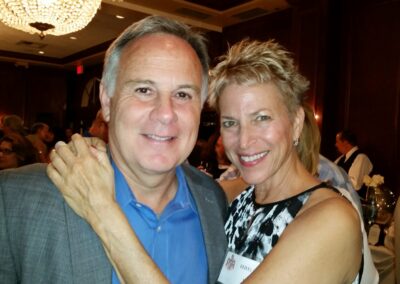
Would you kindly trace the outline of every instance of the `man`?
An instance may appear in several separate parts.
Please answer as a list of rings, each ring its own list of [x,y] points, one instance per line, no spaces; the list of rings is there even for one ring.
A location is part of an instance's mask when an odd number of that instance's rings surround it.
[[[1,117],[0,129],[3,135],[13,134],[16,133],[20,135],[25,136],[26,134],[23,121],[22,118],[17,115],[5,115]]]
[[[49,126],[45,123],[39,122],[32,124],[31,130],[31,134],[27,135],[26,137],[32,144],[36,149],[37,151],[40,162],[44,163],[48,163],[49,161],[49,152],[48,148],[47,143],[51,143],[54,138],[54,135],[50,130]]]
[[[119,246],[110,246],[110,241],[125,242],[137,235],[143,246],[170,283],[215,283],[225,254],[226,241],[223,227],[226,209],[226,201],[223,193],[213,180],[196,170],[183,164],[195,144],[200,118],[201,108],[207,94],[208,59],[206,49],[201,37],[182,24],[159,17],[148,17],[125,30],[107,50],[100,92],[103,115],[109,126],[109,150],[113,165],[107,164],[101,152],[96,154],[98,159],[103,158],[103,169],[91,173],[89,165],[93,156],[80,135],[72,136],[78,158],[71,153],[70,160],[53,159],[48,173],[61,188],[67,202],[79,215],[75,214],[47,177],[43,166],[25,167],[18,171],[9,171],[0,174],[0,283],[118,283],[117,277],[124,268],[117,265],[114,271],[106,254],[116,258],[120,257]],[[58,172],[65,170],[84,172],[86,178],[96,183],[100,193],[91,197],[89,204],[83,204],[83,211],[64,194],[68,191],[68,184],[85,184],[85,180],[67,180],[64,188]],[[135,283],[158,283],[149,270],[141,270]],[[122,235],[117,229],[122,220],[128,220],[134,231],[133,235]],[[110,171],[111,167],[116,174],[113,180],[104,180],[103,171]],[[113,223],[115,230],[103,232],[100,222]],[[115,197],[111,203],[103,197],[114,193],[105,191],[110,187],[115,187]],[[149,262],[142,254],[131,270],[138,269],[140,262]],[[104,208],[99,216],[89,207]],[[59,146],[56,151],[69,151],[68,146]],[[136,250],[130,250],[133,259],[137,259]]]
[[[363,185],[363,179],[365,175],[369,175],[373,168],[373,166],[370,160],[367,155],[361,152],[357,145],[357,140],[355,135],[351,131],[346,130],[339,132],[336,136],[336,143],[335,145],[337,149],[342,155],[334,162],[339,166],[343,168],[347,172],[354,189],[359,192],[360,197],[364,197],[365,193],[360,191]]]

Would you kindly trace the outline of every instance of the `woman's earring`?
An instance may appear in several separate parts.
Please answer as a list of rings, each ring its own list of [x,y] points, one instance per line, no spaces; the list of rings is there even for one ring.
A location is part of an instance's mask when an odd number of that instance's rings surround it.
[[[299,144],[299,138],[297,138],[293,141],[293,145],[296,146]]]

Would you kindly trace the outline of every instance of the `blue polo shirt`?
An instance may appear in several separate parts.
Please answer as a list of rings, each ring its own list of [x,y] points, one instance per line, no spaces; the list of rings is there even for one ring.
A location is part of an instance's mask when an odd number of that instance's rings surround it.
[[[182,168],[180,166],[176,168],[176,173],[178,180],[178,189],[176,195],[165,208],[161,215],[157,216],[153,210],[147,206],[137,201],[134,195],[122,174],[116,166],[114,162],[112,162],[115,174],[115,179],[116,199],[146,251],[171,283],[207,283],[208,267],[205,247],[200,220],[195,203],[187,185]],[[113,269],[112,278],[112,284],[119,283],[117,275]]]

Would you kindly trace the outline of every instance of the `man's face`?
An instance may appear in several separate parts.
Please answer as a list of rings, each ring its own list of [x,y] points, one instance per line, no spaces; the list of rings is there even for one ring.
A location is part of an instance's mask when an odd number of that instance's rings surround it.
[[[43,142],[47,142],[47,141],[51,135],[50,131],[49,130],[49,126],[46,125],[42,127],[38,132],[38,136]]]
[[[347,150],[346,146],[347,144],[345,140],[342,140],[341,135],[340,133],[336,135],[336,141],[335,145],[339,153],[342,153],[340,154],[344,155],[348,152],[345,150]]]
[[[197,138],[201,108],[201,92],[202,74],[201,64],[195,52],[188,43],[175,36],[163,34],[154,34],[145,36],[127,45],[121,55],[114,96],[110,99],[106,94],[106,90],[102,88],[101,97],[104,117],[109,123],[109,141],[113,159],[124,173],[133,175],[144,174],[156,175],[171,172],[188,157],[193,148]]]

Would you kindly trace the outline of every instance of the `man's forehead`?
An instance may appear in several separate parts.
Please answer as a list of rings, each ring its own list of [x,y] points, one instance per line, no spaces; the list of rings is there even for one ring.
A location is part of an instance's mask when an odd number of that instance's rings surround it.
[[[138,53],[143,52],[145,56],[148,52],[159,52],[161,53],[167,50],[192,53],[192,55],[199,59],[196,52],[190,44],[185,40],[175,35],[166,33],[155,33],[151,34],[144,35],[134,40],[125,46],[122,53]]]

